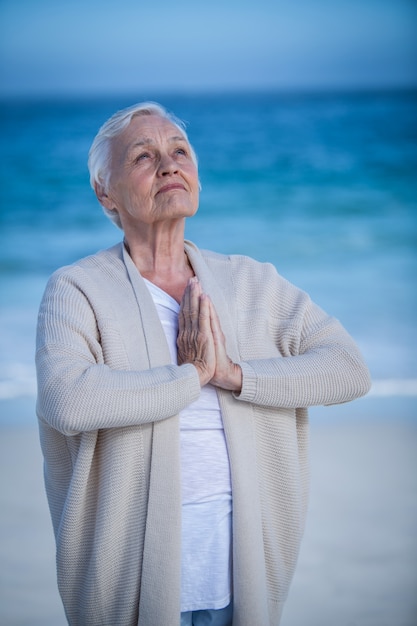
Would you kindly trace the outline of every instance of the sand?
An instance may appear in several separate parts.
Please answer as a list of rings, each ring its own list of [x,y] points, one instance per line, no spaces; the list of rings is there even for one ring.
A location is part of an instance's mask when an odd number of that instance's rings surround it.
[[[296,574],[280,626],[417,626],[417,398],[365,398],[347,405],[313,409],[311,413],[312,475],[310,510]],[[0,402],[0,555],[1,559],[0,624],[6,626],[65,626],[66,622],[56,587],[52,528],[43,487],[42,466],[36,423],[32,421],[33,400]]]

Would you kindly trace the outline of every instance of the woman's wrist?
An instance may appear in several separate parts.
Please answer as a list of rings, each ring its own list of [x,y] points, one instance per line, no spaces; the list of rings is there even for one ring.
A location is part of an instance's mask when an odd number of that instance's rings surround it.
[[[241,366],[230,361],[229,366],[226,372],[222,374],[215,375],[210,382],[214,385],[220,388],[238,393],[240,393],[242,386],[242,380],[243,378]]]

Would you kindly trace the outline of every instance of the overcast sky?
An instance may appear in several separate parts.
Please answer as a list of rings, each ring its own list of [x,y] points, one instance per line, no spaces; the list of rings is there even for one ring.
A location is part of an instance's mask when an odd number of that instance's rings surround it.
[[[115,0],[0,0],[0,95],[21,94],[93,93],[153,90],[204,90],[284,88],[417,86],[417,1],[413,0],[215,0],[206,3],[195,0]]]

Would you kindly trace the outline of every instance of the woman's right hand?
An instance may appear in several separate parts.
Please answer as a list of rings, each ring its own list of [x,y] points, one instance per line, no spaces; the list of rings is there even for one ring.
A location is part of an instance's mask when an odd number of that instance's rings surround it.
[[[179,329],[177,341],[178,354],[178,364],[191,363],[197,368],[201,386],[207,384],[213,377],[216,366],[216,353],[211,325],[210,302],[207,296],[203,293],[198,279],[194,277],[189,280],[181,302],[179,316]]]

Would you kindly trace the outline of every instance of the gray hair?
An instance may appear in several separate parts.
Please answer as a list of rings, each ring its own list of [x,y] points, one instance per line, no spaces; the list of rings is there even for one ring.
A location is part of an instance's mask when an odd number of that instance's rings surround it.
[[[187,133],[185,131],[185,124],[161,105],[154,102],[144,102],[133,105],[117,112],[112,116],[102,125],[93,141],[89,151],[88,162],[88,167],[90,175],[90,184],[94,190],[96,185],[102,186],[106,192],[107,191],[111,173],[111,144],[113,139],[120,135],[129,124],[134,117],[138,116],[157,115],[168,120],[178,128],[190,146],[191,157],[197,168],[197,157],[195,152],[188,139]],[[120,228],[122,228],[117,211],[110,210],[103,206],[103,209],[108,218]]]

